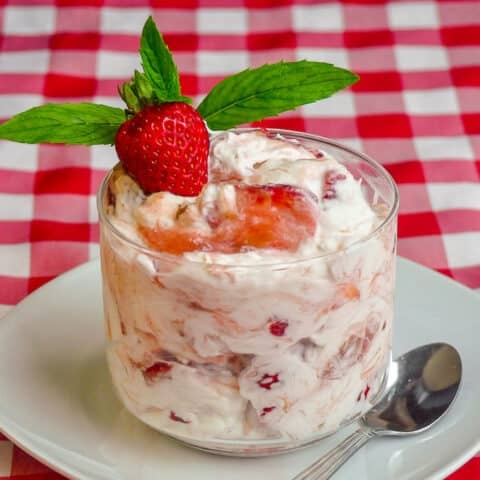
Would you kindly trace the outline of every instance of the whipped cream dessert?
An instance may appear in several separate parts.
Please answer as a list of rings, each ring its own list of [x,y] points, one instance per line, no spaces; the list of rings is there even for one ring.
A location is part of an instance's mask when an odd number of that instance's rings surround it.
[[[244,441],[240,449],[248,454],[262,453],[262,445],[290,448],[334,431],[366,410],[381,391],[391,355],[396,227],[393,214],[386,223],[390,208],[382,195],[357,174],[356,179],[330,146],[319,141],[298,140],[262,131],[229,132],[212,136],[209,161],[209,180],[198,197],[185,197],[163,192],[146,195],[120,165],[113,170],[100,197],[101,251],[109,369],[121,400],[132,413],[154,428],[196,445],[233,452],[232,443]]]

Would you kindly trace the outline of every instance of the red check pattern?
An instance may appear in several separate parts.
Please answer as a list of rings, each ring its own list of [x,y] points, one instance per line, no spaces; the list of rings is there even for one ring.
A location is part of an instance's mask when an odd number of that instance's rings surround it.
[[[115,89],[138,67],[138,35],[147,16],[153,14],[179,65],[184,93],[199,99],[224,75],[267,62],[305,58],[330,62],[352,69],[361,75],[361,81],[352,88],[324,101],[263,122],[267,126],[295,129],[336,138],[368,153],[385,165],[399,184],[401,199],[399,223],[399,254],[446,274],[470,287],[480,289],[480,22],[480,3],[476,0],[426,0],[418,1],[346,0],[342,2],[297,0],[0,0],[0,122],[23,109],[46,102],[89,101],[120,105]],[[70,268],[97,256],[98,229],[94,195],[105,171],[116,162],[112,147],[27,146],[0,141],[0,316],[34,289]],[[0,436],[0,479],[51,480],[62,478]],[[480,457],[475,458],[451,476],[450,480],[480,479]]]

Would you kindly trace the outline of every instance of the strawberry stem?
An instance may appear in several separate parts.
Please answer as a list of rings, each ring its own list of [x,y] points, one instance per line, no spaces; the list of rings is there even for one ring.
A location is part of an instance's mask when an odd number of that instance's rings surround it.
[[[157,104],[158,102],[150,82],[146,76],[137,70],[135,70],[133,78],[129,82],[125,82],[122,86],[117,89],[119,94],[126,104],[128,108],[127,113],[130,112],[137,113],[147,106]]]

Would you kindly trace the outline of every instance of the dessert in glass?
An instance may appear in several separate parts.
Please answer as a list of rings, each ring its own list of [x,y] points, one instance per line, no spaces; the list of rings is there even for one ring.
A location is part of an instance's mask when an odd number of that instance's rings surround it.
[[[26,143],[55,143],[77,145],[114,144],[120,162],[102,183],[98,203],[108,363],[115,388],[127,409],[150,426],[197,448],[224,454],[255,456],[297,449],[333,432],[365,412],[382,391],[390,363],[398,196],[393,180],[381,166],[365,156],[328,139],[291,131],[234,128],[326,98],[360,79],[355,73],[325,62],[303,60],[268,64],[227,77],[214,86],[195,109],[192,99],[183,95],[177,66],[151,16],[143,27],[139,50],[143,72],[138,71],[118,89],[126,109],[88,102],[40,105],[20,113],[0,125],[0,138]]]
[[[391,357],[398,193],[392,178],[379,164],[364,155],[326,138],[283,130],[235,129],[210,135],[209,180],[198,196],[187,197],[165,192],[146,194],[120,164],[109,173],[97,195],[101,232],[101,251],[108,362],[115,389],[126,408],[136,417],[157,430],[197,448],[221,454],[256,456],[283,452],[305,446],[339,429],[364,413],[383,391]]]

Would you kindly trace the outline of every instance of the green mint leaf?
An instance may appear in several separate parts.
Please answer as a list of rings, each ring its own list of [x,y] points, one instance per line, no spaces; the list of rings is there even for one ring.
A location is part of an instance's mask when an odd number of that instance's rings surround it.
[[[297,62],[281,62],[274,64],[267,64],[255,69],[248,69],[224,79],[213,88],[199,106],[198,110],[211,130],[225,130],[241,124],[263,119],[330,96],[334,93],[358,81],[358,76],[349,71],[327,63],[302,60]]]
[[[53,143],[90,145],[103,144],[113,144],[117,130],[125,120],[125,112],[121,109],[108,106],[88,103],[81,103],[77,104],[48,104],[32,108],[16,115],[9,120],[0,125],[0,138],[23,143]]]
[[[176,65],[170,52],[152,17],[150,15],[145,24],[142,33],[140,51],[142,62],[143,70],[153,89],[156,98],[159,102],[170,101],[183,101],[187,97],[182,97],[181,93],[179,77]]]

